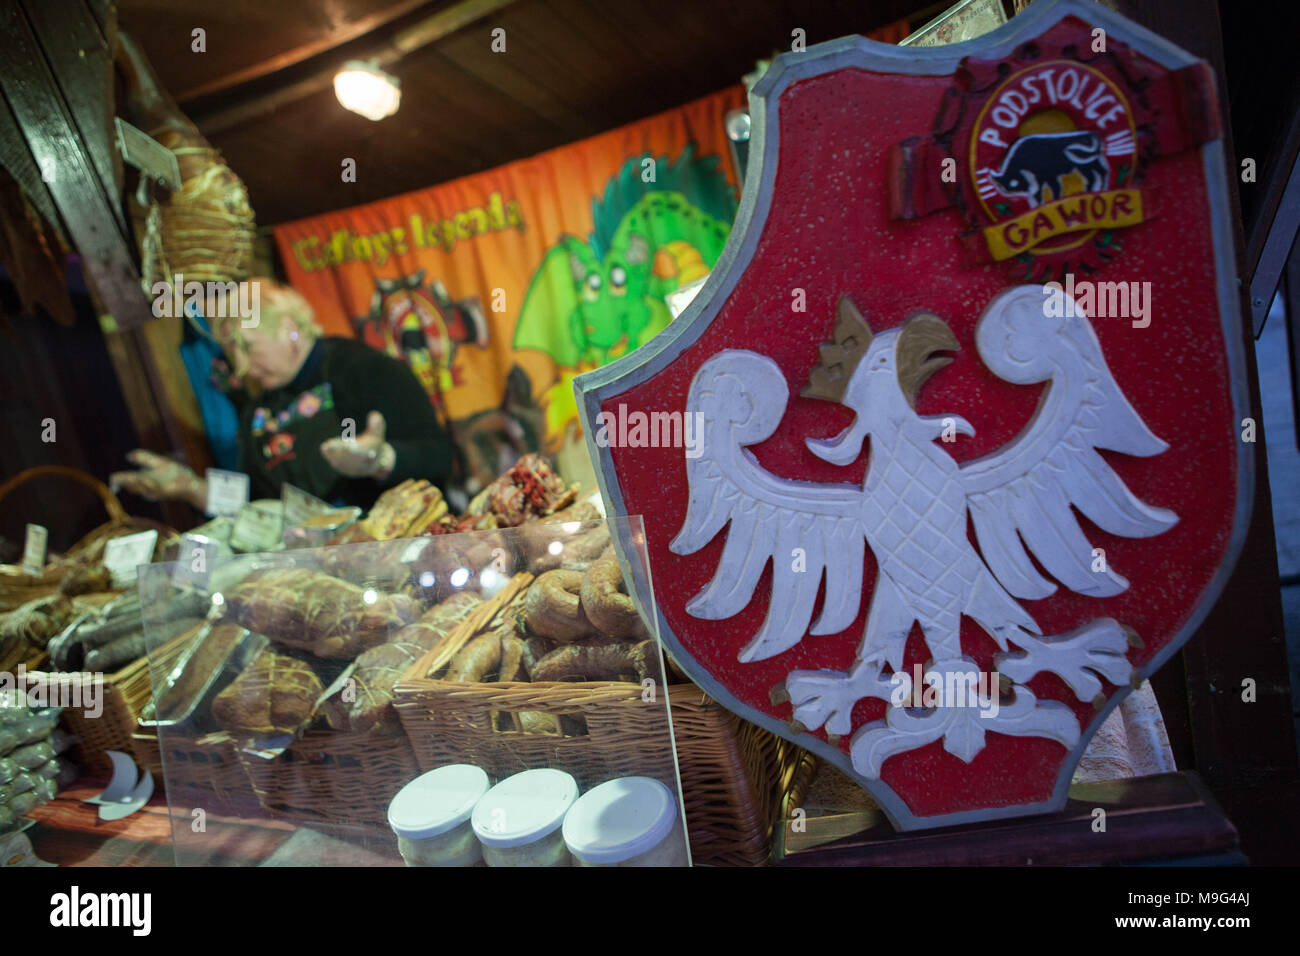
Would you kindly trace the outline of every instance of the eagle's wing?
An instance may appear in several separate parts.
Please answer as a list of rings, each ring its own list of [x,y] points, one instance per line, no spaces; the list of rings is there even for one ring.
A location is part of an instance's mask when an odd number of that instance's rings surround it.
[[[687,413],[698,425],[699,444],[686,452],[689,500],[684,526],[669,547],[676,554],[690,554],[702,548],[730,522],[726,543],[713,580],[686,605],[689,614],[713,620],[731,617],[746,607],[769,559],[773,562],[772,597],[762,628],[740,652],[739,660],[746,662],[769,658],[794,646],[807,634],[823,573],[827,581],[823,611],[810,632],[830,635],[850,625],[857,615],[861,600],[865,539],[860,517],[863,493],[857,485],[812,483],[779,478],[766,471],[745,447],[766,440],[778,427],[788,401],[788,388],[781,370],[772,359],[746,350],[726,350],[709,359],[694,376],[687,401]]]
[[[1042,286],[1023,286],[1005,292],[991,302],[976,331],[977,346],[984,363],[1002,379],[1017,384],[1048,383],[1032,420],[1022,433],[997,452],[964,464],[960,471],[979,544],[986,563],[1006,589],[1021,599],[1042,599],[1057,589],[1035,569],[1026,547],[1050,574],[1075,592],[1104,598],[1125,591],[1129,582],[1094,557],[1093,550],[1070,509],[1072,505],[1104,531],[1125,537],[1149,537],[1167,530],[1179,521],[1174,512],[1146,504],[1133,494],[1096,449],[1146,457],[1165,451],[1169,446],[1150,431],[1122,393],[1109,370],[1090,322],[1081,314],[1060,316],[1073,303],[1061,292]]]

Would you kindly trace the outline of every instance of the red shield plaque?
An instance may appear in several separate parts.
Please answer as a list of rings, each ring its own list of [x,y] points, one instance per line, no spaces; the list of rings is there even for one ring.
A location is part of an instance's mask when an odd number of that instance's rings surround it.
[[[779,57],[750,95],[755,138],[739,218],[718,265],[691,306],[649,345],[577,381],[585,429],[610,510],[644,516],[648,570],[620,543],[641,607],[654,609],[664,646],[703,689],[742,716],[808,747],[862,783],[899,828],[920,828],[1060,809],[1075,765],[1102,719],[1191,636],[1222,588],[1240,548],[1249,514],[1252,462],[1240,433],[1247,406],[1239,308],[1214,84],[1206,65],[1110,11],[1068,0],[1039,4],[974,43],[916,50],[850,37]]]

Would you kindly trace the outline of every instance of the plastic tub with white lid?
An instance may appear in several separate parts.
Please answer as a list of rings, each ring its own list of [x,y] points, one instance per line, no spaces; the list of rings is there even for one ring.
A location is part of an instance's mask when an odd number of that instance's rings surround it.
[[[688,866],[689,859],[678,806],[670,789],[657,778],[630,776],[603,782],[578,799],[565,818],[562,830],[567,847],[580,866]]]
[[[474,807],[490,788],[489,777],[480,767],[455,763],[425,773],[406,784],[392,799],[388,812],[389,825],[397,836],[399,849],[408,866],[470,866],[482,860],[481,847],[473,832],[470,820]]]
[[[489,866],[570,866],[570,861],[561,830],[564,818],[578,796],[578,786],[572,775],[556,769],[541,768],[521,772],[503,780],[486,793],[474,808],[471,820],[474,832],[482,846],[483,857]]]

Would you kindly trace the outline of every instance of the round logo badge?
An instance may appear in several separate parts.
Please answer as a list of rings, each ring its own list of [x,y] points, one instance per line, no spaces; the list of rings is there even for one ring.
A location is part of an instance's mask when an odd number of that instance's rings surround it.
[[[1062,271],[1068,263],[1108,258],[1120,249],[1115,231],[1142,222],[1142,196],[1134,184],[1140,160],[1135,116],[1125,93],[1105,74],[1076,60],[1050,60],[1014,72],[990,92],[976,114],[969,136],[968,173],[973,194],[971,206],[992,259],[1024,262],[1030,275]]]

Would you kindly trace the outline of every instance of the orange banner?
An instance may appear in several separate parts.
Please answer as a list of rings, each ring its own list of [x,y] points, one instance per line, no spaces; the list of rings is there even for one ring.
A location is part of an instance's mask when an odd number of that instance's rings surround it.
[[[475,476],[487,479],[498,473],[503,442],[517,451],[554,450],[579,436],[571,383],[574,375],[605,363],[648,340],[670,321],[665,295],[709,272],[720,253],[735,214],[738,187],[723,124],[726,112],[745,105],[744,89],[740,85],[664,114],[497,169],[401,196],[276,227],[275,236],[291,283],[309,299],[328,334],[355,335],[407,361],[445,412]]]

